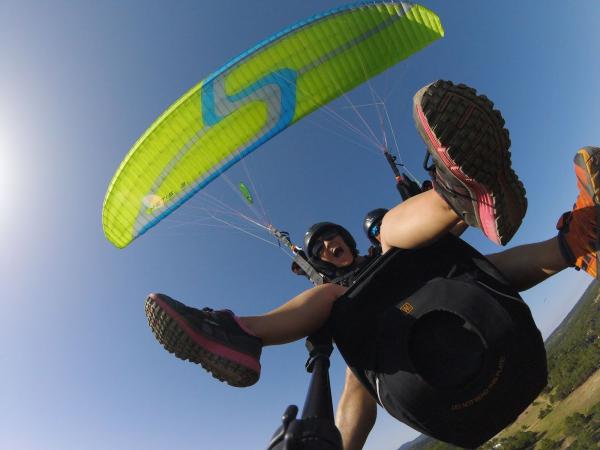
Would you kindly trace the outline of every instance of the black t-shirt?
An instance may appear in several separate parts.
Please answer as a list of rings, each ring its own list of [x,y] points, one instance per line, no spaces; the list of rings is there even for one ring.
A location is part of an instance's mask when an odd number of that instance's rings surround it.
[[[371,263],[378,257],[372,256],[362,256],[358,255],[355,259],[354,263],[350,266],[337,271],[335,278],[328,281],[328,282],[348,287],[352,285],[364,270],[371,265]]]

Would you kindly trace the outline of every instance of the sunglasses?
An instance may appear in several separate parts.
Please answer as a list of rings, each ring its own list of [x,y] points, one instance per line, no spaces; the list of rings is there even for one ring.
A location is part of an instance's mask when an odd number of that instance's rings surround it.
[[[319,236],[316,241],[311,250],[312,256],[316,258],[320,258],[322,251],[324,247],[324,242],[332,239],[339,235],[338,231],[331,230],[333,231],[326,232]]]

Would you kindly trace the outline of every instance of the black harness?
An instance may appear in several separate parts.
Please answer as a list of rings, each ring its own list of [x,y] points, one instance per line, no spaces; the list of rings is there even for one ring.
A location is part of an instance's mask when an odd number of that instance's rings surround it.
[[[347,268],[339,270],[333,275],[332,279],[328,279],[327,282],[343,286],[350,287],[359,278],[361,274],[369,265],[375,261],[375,258],[363,256],[356,256],[353,264]]]
[[[379,258],[361,274],[345,295],[334,303],[330,325],[337,346],[350,367],[373,396],[392,416],[427,435],[459,446],[472,448],[482,444],[512,422],[537,396],[547,383],[546,356],[543,341],[526,304],[507,284],[486,258],[460,239],[450,235],[428,247],[414,250],[392,250]]]

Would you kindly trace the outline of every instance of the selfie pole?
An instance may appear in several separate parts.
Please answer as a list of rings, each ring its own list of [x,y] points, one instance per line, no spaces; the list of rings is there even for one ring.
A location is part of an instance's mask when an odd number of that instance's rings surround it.
[[[294,405],[287,406],[282,418],[282,424],[273,435],[267,450],[343,450],[340,432],[335,425],[329,376],[330,356],[333,350],[332,339],[327,329],[323,328],[306,339],[306,346],[309,353],[309,358],[306,364],[306,370],[312,375],[301,418],[297,420],[298,407]]]

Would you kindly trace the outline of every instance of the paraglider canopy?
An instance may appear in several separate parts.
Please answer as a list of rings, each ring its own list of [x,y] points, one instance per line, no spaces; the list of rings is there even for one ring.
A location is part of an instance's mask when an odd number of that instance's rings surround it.
[[[330,101],[390,67],[444,35],[438,16],[422,6],[387,0],[362,2],[337,8],[297,23],[267,39],[231,61],[186,93],[162,114],[136,142],[118,169],[109,186],[103,206],[103,229],[108,240],[118,247],[124,247],[155,225],[234,164],[284,129]]]

